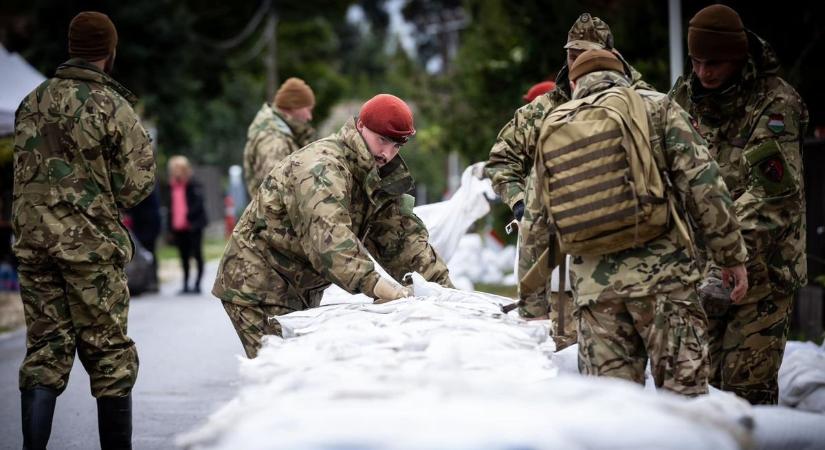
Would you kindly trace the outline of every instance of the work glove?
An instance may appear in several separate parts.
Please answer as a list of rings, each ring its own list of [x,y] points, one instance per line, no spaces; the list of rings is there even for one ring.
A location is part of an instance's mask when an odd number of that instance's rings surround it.
[[[727,311],[731,304],[731,293],[732,289],[724,286],[721,278],[715,275],[709,275],[700,285],[698,290],[702,303],[704,309],[708,317],[718,317],[724,315]]]
[[[744,299],[749,287],[747,271],[744,263],[737,266],[725,268],[722,269],[722,276],[723,286],[727,288],[732,288],[730,297],[732,302],[735,304],[739,304]]]
[[[383,277],[380,277],[373,289],[374,304],[381,304],[398,299],[412,296],[412,290],[401,286],[393,282],[387,280]]]
[[[512,209],[515,219],[520,222],[521,221],[524,214],[524,203],[522,200],[518,200],[515,204]]]
[[[748,285],[747,272],[743,264],[737,266],[721,269],[721,277],[717,271],[712,271],[705,281],[700,285],[698,289],[706,314],[710,317],[715,317],[725,313],[729,307],[731,303],[736,304],[740,303],[744,298],[748,289]]]

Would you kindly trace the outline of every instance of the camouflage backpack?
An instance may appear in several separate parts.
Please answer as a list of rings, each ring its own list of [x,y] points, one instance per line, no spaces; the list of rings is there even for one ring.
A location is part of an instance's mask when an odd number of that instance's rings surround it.
[[[666,195],[666,186],[651,147],[647,114],[642,98],[632,88],[614,87],[581,99],[571,101],[560,106],[544,121],[540,133],[536,162],[540,183],[539,193],[562,252],[573,255],[603,255],[638,246],[662,235],[668,230],[671,210]]]

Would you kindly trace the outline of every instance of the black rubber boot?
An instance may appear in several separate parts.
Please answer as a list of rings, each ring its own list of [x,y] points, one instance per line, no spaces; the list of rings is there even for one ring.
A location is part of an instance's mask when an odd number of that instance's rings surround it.
[[[97,399],[98,411],[98,422],[101,450],[131,450],[132,422],[132,406],[131,395],[123,397],[101,397]]]
[[[35,386],[33,389],[21,391],[21,405],[22,427],[24,441],[23,446],[23,450],[43,450],[47,448],[47,444],[50,436],[54,412],[58,391],[49,387],[41,386]]]

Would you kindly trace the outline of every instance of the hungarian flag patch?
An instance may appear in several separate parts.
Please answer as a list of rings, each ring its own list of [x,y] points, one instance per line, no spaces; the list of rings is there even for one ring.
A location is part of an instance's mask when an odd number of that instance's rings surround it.
[[[771,114],[768,121],[767,126],[773,133],[777,134],[782,132],[785,128],[784,116],[781,114]]]

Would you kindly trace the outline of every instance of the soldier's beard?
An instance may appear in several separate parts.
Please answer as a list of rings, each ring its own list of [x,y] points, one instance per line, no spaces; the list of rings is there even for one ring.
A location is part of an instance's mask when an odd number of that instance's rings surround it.
[[[382,156],[374,156],[374,158],[379,168],[385,165],[388,161]]]

